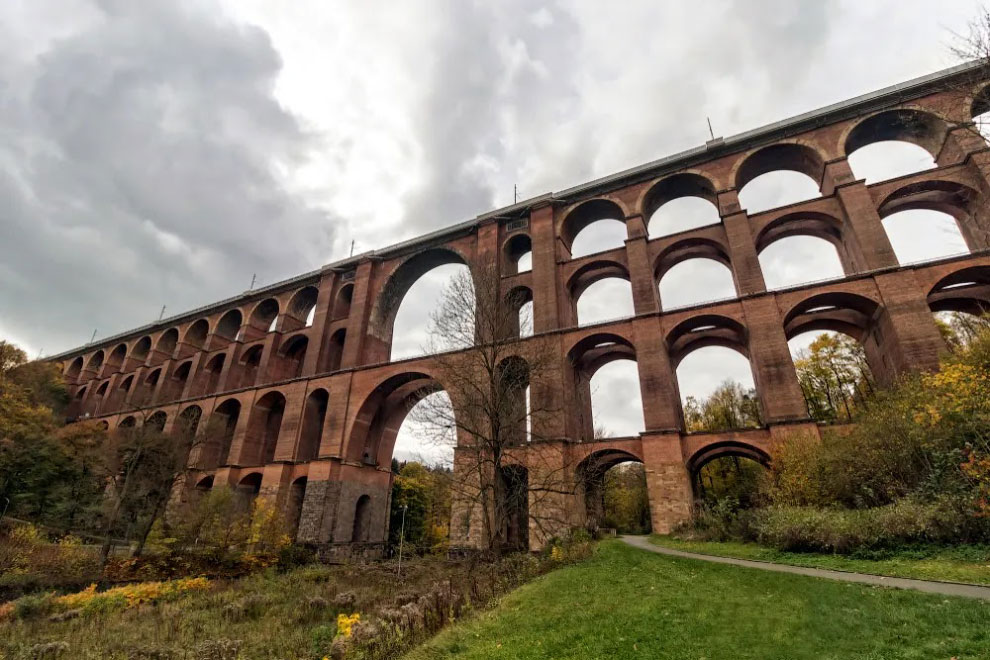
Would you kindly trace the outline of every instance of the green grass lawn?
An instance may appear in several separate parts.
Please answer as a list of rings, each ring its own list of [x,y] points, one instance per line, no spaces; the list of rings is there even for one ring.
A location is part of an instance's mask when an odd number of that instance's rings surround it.
[[[752,543],[734,542],[693,541],[664,536],[652,535],[650,541],[660,546],[685,551],[739,558],[774,562],[791,565],[836,570],[868,573],[888,576],[990,585],[990,551],[976,548],[940,549],[905,551],[880,559],[861,559],[831,554],[783,552]]]
[[[667,658],[676,659],[876,659],[915,658],[921,660],[990,657],[990,603],[850,584],[661,556],[611,541],[602,543],[593,559],[549,574],[509,594],[496,609],[453,626],[407,656],[408,660],[434,660],[442,658],[527,659]]]

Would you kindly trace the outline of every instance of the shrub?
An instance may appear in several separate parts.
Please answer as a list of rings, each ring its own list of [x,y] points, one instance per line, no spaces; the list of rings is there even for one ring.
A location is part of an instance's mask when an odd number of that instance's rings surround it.
[[[976,523],[949,502],[925,503],[906,498],[887,506],[855,510],[851,509],[773,506],[760,511],[755,517],[756,536],[760,542],[783,551],[799,551],[849,553],[891,548],[920,543],[952,543],[964,540],[984,540],[990,537],[990,525]]]

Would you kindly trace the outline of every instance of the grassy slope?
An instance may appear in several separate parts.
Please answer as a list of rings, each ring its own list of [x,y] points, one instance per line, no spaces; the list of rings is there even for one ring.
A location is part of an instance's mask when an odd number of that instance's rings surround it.
[[[602,543],[594,559],[544,576],[510,594],[496,610],[454,626],[408,656],[408,660],[528,658],[596,658],[817,659],[985,658],[990,646],[990,603],[898,591],[658,556],[615,542]]]
[[[990,585],[990,558],[977,562],[974,557],[967,559],[961,550],[946,549],[921,557],[906,552],[883,559],[855,559],[838,555],[827,554],[783,552],[752,543],[730,542],[688,541],[665,536],[651,536],[652,543],[669,548],[698,553],[774,562],[793,565],[836,570],[859,572],[898,577],[972,583]]]

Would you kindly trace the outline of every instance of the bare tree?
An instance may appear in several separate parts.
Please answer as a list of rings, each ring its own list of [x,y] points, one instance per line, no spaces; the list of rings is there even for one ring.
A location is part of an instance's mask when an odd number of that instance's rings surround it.
[[[437,380],[450,397],[428,396],[413,410],[413,416],[431,443],[455,447],[453,490],[456,510],[481,523],[483,547],[494,552],[527,547],[530,528],[546,540],[566,530],[574,523],[571,499],[576,491],[567,443],[556,442],[563,434],[558,428],[560,407],[553,385],[561,370],[558,347],[549,338],[537,336],[521,341],[518,337],[528,335],[526,314],[519,315],[526,298],[503,291],[496,267],[485,267],[454,277],[443,292],[438,308],[431,314],[429,351]]]

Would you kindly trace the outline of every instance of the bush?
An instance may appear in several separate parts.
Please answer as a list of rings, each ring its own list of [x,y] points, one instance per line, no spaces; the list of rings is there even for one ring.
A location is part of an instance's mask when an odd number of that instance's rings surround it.
[[[906,498],[887,506],[855,510],[851,509],[775,506],[756,512],[753,523],[756,539],[762,543],[783,551],[849,553],[896,548],[914,544],[947,544],[969,541],[978,542],[990,539],[990,521],[973,519],[947,501],[935,503],[925,503]]]

